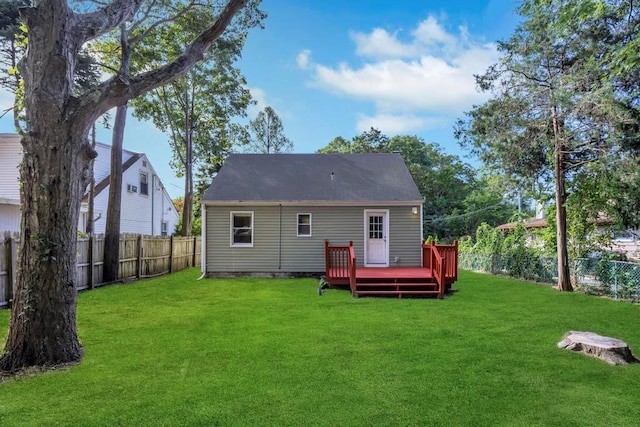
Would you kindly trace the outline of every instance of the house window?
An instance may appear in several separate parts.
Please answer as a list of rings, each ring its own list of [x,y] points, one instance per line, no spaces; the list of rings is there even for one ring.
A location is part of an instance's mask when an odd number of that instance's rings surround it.
[[[312,215],[309,213],[297,213],[297,237],[311,237],[312,233]]]
[[[231,231],[230,244],[232,246],[249,247],[253,247],[253,212],[236,212],[230,212]]]
[[[148,174],[146,173],[141,172],[140,175],[140,194],[143,195],[148,195]]]
[[[161,234],[162,236],[166,236],[168,233],[168,225],[167,221],[162,221],[161,224]]]

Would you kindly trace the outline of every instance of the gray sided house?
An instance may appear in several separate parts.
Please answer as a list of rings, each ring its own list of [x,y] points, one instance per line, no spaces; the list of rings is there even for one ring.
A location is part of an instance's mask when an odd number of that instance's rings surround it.
[[[395,154],[232,154],[226,161],[202,199],[202,219],[203,273],[214,275],[233,273],[267,273],[272,274],[319,273],[325,270],[324,241],[329,240],[331,244],[345,244],[353,240],[358,266],[421,266],[422,216],[422,198],[401,156]]]

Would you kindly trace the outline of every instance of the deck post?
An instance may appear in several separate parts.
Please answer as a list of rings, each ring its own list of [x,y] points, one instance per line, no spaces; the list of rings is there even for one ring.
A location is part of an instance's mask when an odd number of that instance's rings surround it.
[[[326,280],[330,282],[329,272],[330,266],[329,246],[329,242],[326,238],[324,242],[325,252],[325,272]]]

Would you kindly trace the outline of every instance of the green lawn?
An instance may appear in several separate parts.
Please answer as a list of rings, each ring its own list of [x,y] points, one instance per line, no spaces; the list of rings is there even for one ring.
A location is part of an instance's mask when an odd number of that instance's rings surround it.
[[[317,280],[211,279],[197,281],[198,271],[192,270],[124,286],[111,286],[79,295],[78,324],[86,358],[76,367],[0,383],[0,425],[295,425],[493,425],[632,426],[640,421],[640,364],[616,368],[598,360],[555,348],[567,330],[587,330],[623,339],[640,354],[640,306],[577,294],[561,294],[550,288],[499,277],[462,272],[454,295],[442,300],[352,298],[347,291],[329,290],[321,298],[316,294]],[[0,312],[2,340],[8,323],[8,310]]]

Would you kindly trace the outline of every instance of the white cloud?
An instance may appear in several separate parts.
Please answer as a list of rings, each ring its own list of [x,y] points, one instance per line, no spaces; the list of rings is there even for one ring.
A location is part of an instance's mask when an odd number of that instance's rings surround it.
[[[248,87],[249,90],[253,99],[257,103],[249,106],[247,110],[248,116],[252,118],[254,117],[268,105],[265,92],[261,89],[256,87]]]
[[[388,33],[385,29],[376,28],[369,34],[358,32],[352,32],[351,37],[356,44],[356,53],[362,56],[379,58],[398,57],[412,57],[418,55],[418,50],[416,46],[402,43],[397,39],[397,35]]]
[[[359,68],[352,68],[344,63],[336,68],[319,65],[315,66],[315,81],[317,85],[345,95],[374,102],[378,110],[387,112],[420,110],[425,112],[438,113],[444,112],[456,114],[476,103],[485,99],[485,95],[477,92],[473,75],[484,72],[492,62],[489,54],[482,57],[475,55],[466,56],[457,57],[457,63],[449,63],[440,58],[427,56],[411,61],[392,59],[366,64]]]
[[[407,115],[379,114],[375,116],[370,116],[359,114],[356,128],[358,132],[363,132],[368,130],[373,127],[381,131],[386,134],[403,134],[422,131],[434,126],[441,125],[444,121],[439,118],[420,117],[411,114]]]
[[[343,62],[336,66],[315,63],[310,60],[310,50],[302,51],[298,56],[298,65],[311,71],[314,86],[348,97],[372,102],[376,110],[375,115],[371,117],[360,115],[357,129],[368,128],[373,119],[379,120],[378,129],[384,124],[390,129],[408,130],[422,128],[441,121],[443,117],[454,117],[487,99],[487,95],[477,92],[474,74],[481,74],[499,58],[496,45],[473,39],[465,27],[458,28],[457,32],[450,32],[432,15],[417,24],[406,41],[400,40],[400,33],[391,33],[378,27],[368,33],[354,32],[350,35],[355,44],[355,54],[370,60],[358,65]]]
[[[304,50],[303,50],[298,54],[296,58],[296,62],[299,68],[304,69],[310,68],[309,67],[311,60],[311,51],[307,49],[306,49]]]
[[[416,30],[413,32],[416,42],[427,47],[443,45],[450,48],[455,48],[459,42],[455,35],[450,34],[440,25],[435,17],[429,16],[426,20],[420,22]]]

